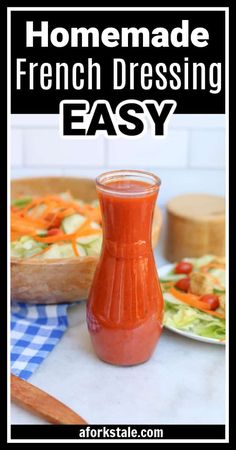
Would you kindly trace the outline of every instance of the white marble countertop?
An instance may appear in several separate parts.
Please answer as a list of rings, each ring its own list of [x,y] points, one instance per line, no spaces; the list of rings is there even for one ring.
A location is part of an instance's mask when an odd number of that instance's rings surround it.
[[[29,380],[33,384],[59,399],[86,419],[90,424],[220,424],[225,422],[225,350],[223,346],[207,344],[182,337],[169,331],[164,330],[158,345],[151,359],[146,364],[125,368],[109,365],[101,361],[95,356],[90,341],[85,320],[85,302],[72,306],[69,313],[69,328],[66,332],[57,346]],[[45,422],[16,406],[12,404],[11,414],[12,424],[40,424]],[[166,262],[162,256],[162,240],[158,248],[157,257],[159,267]]]

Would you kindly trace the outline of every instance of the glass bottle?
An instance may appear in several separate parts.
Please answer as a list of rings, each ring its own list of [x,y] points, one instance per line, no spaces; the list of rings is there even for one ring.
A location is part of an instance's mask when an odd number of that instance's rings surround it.
[[[147,172],[130,170],[120,170],[103,173],[95,180],[102,214],[103,226],[103,242],[101,254],[91,288],[87,305],[87,323],[93,346],[99,358],[106,362],[118,365],[132,365],[141,363],[149,359],[159,339],[162,330],[163,310],[163,299],[155,263],[151,242],[153,213],[161,181],[156,175]]]

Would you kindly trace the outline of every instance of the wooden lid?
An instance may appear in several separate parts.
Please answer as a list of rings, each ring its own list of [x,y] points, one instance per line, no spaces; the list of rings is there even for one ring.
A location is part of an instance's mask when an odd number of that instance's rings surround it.
[[[175,215],[180,217],[187,218],[198,221],[205,220],[215,220],[224,219],[225,211],[225,200],[223,197],[204,194],[188,194],[175,197],[167,203],[167,211]]]

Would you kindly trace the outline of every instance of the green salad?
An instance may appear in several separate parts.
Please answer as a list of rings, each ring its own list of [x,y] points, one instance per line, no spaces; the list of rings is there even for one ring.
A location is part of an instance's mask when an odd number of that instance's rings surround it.
[[[21,197],[13,201],[11,205],[11,256],[15,258],[25,259],[29,258],[40,259],[49,259],[72,258],[88,256],[98,256],[101,250],[102,240],[101,211],[97,200],[87,203],[79,199],[74,198],[70,192],[48,195],[38,197]]]
[[[213,255],[207,255],[200,258],[187,258],[175,264],[171,270],[164,276],[160,278],[165,306],[164,323],[167,327],[173,328],[204,337],[225,341],[225,262],[224,258],[219,258]]]

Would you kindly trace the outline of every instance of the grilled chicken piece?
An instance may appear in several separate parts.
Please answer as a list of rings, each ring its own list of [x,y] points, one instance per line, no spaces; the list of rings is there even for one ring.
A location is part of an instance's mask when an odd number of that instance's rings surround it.
[[[193,272],[190,276],[190,292],[196,295],[203,296],[201,295],[209,294],[213,293],[213,289],[214,285],[213,281],[207,276],[208,275],[203,273],[197,272]]]
[[[217,297],[219,297],[220,307],[224,312],[225,310],[225,294],[222,294]]]

